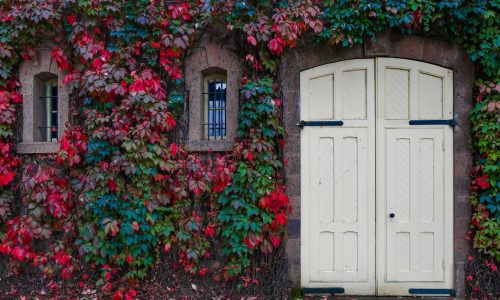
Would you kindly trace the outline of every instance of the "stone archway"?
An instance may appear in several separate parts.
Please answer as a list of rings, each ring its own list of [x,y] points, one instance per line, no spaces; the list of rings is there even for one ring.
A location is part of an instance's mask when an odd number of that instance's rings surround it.
[[[283,54],[280,72],[284,104],[283,122],[289,135],[285,148],[285,159],[289,161],[285,170],[287,186],[293,208],[288,227],[290,233],[287,245],[287,252],[292,282],[299,285],[300,279],[300,216],[301,206],[300,175],[301,171],[300,158],[300,130],[296,125],[300,120],[300,71],[326,64],[350,59],[378,57],[383,56],[416,60],[438,65],[453,70],[453,94],[454,112],[458,125],[453,128],[454,140],[453,144],[454,152],[454,187],[454,250],[455,288],[458,297],[463,295],[465,290],[464,275],[463,269],[466,262],[466,257],[470,247],[465,238],[471,213],[469,201],[469,173],[473,162],[472,149],[470,142],[470,129],[469,114],[472,107],[472,93],[474,81],[474,65],[468,57],[466,52],[459,46],[438,40],[415,36],[406,36],[385,31],[378,35],[377,42],[367,41],[362,45],[358,45],[351,48],[340,48],[322,45],[315,47],[308,45],[301,45]]]

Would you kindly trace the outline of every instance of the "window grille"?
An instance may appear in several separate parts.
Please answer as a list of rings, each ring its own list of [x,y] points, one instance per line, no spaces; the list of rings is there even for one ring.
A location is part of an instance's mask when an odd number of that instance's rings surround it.
[[[58,87],[56,82],[45,82],[45,96],[39,97],[40,104],[43,110],[43,121],[41,126],[39,126],[43,142],[50,142],[57,141],[58,135]]]
[[[205,121],[203,125],[206,139],[211,140],[218,140],[225,139],[226,135],[226,95],[227,85],[225,80],[220,77],[209,76],[205,81],[205,89],[204,93],[205,103],[205,115],[204,117]]]

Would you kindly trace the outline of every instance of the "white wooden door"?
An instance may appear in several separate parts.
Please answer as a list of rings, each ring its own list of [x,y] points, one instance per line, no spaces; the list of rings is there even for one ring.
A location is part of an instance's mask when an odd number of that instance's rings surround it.
[[[389,58],[379,58],[376,63],[377,117],[377,279],[378,295],[407,295],[410,288],[429,289],[453,289],[453,152],[452,128],[448,125],[410,125],[408,120],[444,120],[453,118],[452,88],[453,84],[452,71],[429,64],[409,60]]]
[[[379,58],[345,61],[322,66],[301,72],[301,121],[324,121],[341,120],[345,123],[340,127],[303,127],[301,137],[301,279],[303,288],[338,287],[345,289],[345,294],[358,295],[408,295],[410,289],[453,289],[453,283],[453,143],[452,128],[448,125],[410,125],[409,120],[445,120],[453,118],[452,90],[452,71],[434,65],[403,59]]]
[[[347,294],[370,295],[375,294],[375,122],[374,59],[363,59],[324,65],[301,73],[301,120],[320,121],[343,120],[343,127],[304,127],[301,136],[301,187],[302,191],[301,218],[301,279],[303,287],[343,287]]]

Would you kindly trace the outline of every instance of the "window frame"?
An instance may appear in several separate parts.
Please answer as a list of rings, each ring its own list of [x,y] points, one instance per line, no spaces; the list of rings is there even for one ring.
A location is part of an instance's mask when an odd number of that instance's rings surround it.
[[[55,87],[58,91],[58,83],[57,77],[53,79],[49,79],[44,82],[45,90],[45,95],[43,96],[45,100],[44,106],[45,112],[45,118],[42,124],[42,128],[45,128],[45,138],[42,137],[42,142],[58,142],[58,135],[57,137],[58,130],[58,121],[57,123],[59,113],[58,108],[58,93],[57,91],[55,97],[53,89]],[[56,116],[55,122],[56,124],[54,127],[53,122],[54,112]],[[53,103],[54,97],[56,102],[56,106],[54,111]],[[56,137],[53,137],[53,131],[52,131],[55,126]]]
[[[22,62],[19,69],[19,77],[21,84],[21,92],[23,96],[22,111],[22,117],[20,126],[22,129],[21,142],[17,144],[17,152],[20,154],[50,154],[57,153],[59,149],[59,145],[57,141],[61,139],[67,122],[69,118],[69,100],[70,88],[63,83],[65,75],[57,66],[50,54],[50,47],[44,46],[37,49],[37,56],[33,59]],[[57,139],[54,137],[49,140],[45,137],[47,132],[40,128],[47,124],[47,113],[45,105],[38,97],[47,97],[47,92],[45,84],[51,81],[57,84]]]
[[[186,103],[188,128],[186,146],[186,150],[194,152],[227,152],[232,151],[234,140],[237,136],[238,118],[240,95],[240,90],[243,66],[243,63],[239,56],[233,52],[226,49],[222,45],[214,44],[205,44],[194,48],[190,52],[186,60],[185,69],[185,83],[187,99]],[[226,135],[225,139],[207,140],[204,129],[205,117],[205,107],[203,93],[205,88],[204,78],[212,74],[225,74],[227,79],[226,98]]]
[[[227,92],[228,86],[227,79],[227,75],[221,72],[213,72],[203,76],[203,93],[202,91],[203,99],[203,129],[203,135],[205,140],[211,140],[215,141],[220,140],[227,140]],[[216,135],[213,139],[209,134],[210,130],[209,128],[210,124],[209,119],[209,99],[210,93],[208,84],[212,80],[219,80],[223,82],[226,86],[224,100],[224,123],[215,123],[219,125],[224,124],[224,135]],[[216,130],[222,130],[220,129],[213,129]]]

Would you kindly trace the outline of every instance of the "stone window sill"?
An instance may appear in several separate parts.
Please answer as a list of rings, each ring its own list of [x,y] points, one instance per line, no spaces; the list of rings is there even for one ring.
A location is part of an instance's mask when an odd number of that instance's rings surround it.
[[[232,151],[232,149],[234,142],[233,140],[189,140],[186,144],[186,150],[193,152],[206,152],[210,151],[215,152],[227,152]]]
[[[35,142],[31,143],[19,143],[17,146],[17,153],[22,154],[48,154],[57,153],[59,149],[59,143],[57,142]]]

